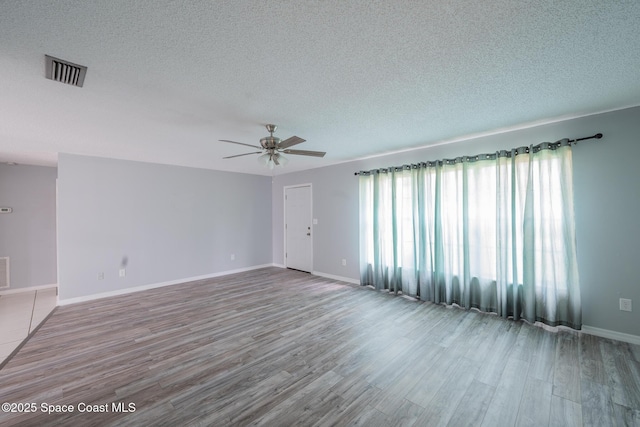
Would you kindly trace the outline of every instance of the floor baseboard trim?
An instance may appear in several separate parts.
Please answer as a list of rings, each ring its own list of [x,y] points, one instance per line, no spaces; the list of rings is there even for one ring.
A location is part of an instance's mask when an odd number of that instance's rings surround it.
[[[0,296],[3,295],[7,295],[19,293],[24,292],[36,291],[41,290],[53,288],[57,288],[57,284],[49,284],[47,285],[42,285],[30,287],[22,288],[14,288],[2,290],[0,290]]]
[[[324,273],[316,271],[312,271],[311,274],[322,277],[330,279],[337,280],[349,283],[360,285],[360,281],[359,280],[341,276]]]
[[[263,264],[260,265],[230,270],[192,277],[157,283],[133,287],[84,296],[66,299],[61,299],[57,302],[60,306],[90,301],[110,297],[148,290],[152,289],[195,281],[202,280],[259,269],[274,266],[271,264]]]
[[[618,332],[584,325],[583,324],[581,332],[588,334],[610,339],[621,341],[633,344],[640,345],[640,336]]]

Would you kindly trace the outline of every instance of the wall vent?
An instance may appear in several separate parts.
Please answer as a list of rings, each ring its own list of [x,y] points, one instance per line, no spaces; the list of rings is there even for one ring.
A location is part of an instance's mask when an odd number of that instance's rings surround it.
[[[79,87],[83,86],[84,81],[87,69],[87,67],[79,65],[47,55],[45,55],[45,74],[46,78],[63,83]]]
[[[5,288],[9,288],[10,284],[9,259],[9,257],[0,257],[0,289]]]

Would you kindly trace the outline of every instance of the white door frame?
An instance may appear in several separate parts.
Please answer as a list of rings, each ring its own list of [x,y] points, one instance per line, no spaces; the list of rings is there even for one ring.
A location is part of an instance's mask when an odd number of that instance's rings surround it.
[[[310,214],[309,223],[311,227],[311,237],[310,241],[311,249],[311,258],[310,273],[314,272],[313,271],[313,242],[315,231],[313,225],[313,189],[311,183],[303,183],[305,184],[300,184],[285,186],[283,188],[283,234],[284,248],[283,255],[284,265],[287,269],[287,226],[286,228],[287,220],[286,215],[287,209],[286,205],[287,201],[286,196],[287,189],[302,187],[309,187],[310,199]]]

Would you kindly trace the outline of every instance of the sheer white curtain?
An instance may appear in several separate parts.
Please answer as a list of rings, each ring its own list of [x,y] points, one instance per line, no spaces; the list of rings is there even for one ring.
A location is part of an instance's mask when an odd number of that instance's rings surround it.
[[[485,155],[466,157],[360,174],[360,225],[361,283],[439,303],[457,304],[465,308],[474,308],[532,322],[539,321],[553,326],[562,325],[581,329],[581,316],[574,229],[571,157],[571,144],[565,140],[552,144],[548,143]]]

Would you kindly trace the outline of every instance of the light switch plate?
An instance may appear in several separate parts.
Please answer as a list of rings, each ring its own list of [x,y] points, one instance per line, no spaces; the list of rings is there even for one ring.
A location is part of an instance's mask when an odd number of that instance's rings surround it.
[[[631,312],[632,310],[632,301],[633,300],[629,299],[620,298],[619,302],[621,311],[627,311]]]

